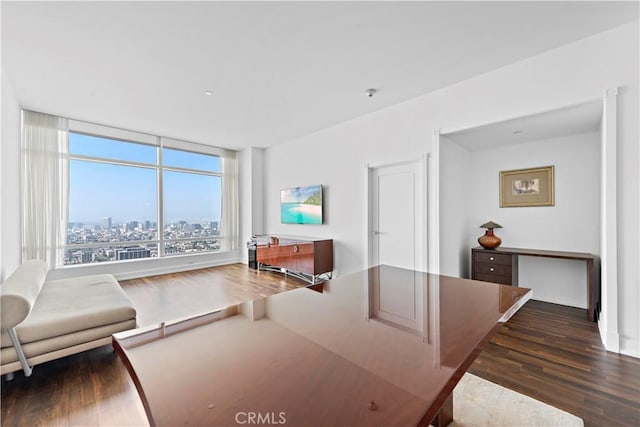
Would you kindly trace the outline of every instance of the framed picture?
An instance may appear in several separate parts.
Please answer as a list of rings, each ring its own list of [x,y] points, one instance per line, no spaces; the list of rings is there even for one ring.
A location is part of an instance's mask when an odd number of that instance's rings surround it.
[[[500,207],[518,207],[541,206],[552,206],[555,204],[554,197],[554,166],[548,166],[544,167],[513,170],[500,172]]]

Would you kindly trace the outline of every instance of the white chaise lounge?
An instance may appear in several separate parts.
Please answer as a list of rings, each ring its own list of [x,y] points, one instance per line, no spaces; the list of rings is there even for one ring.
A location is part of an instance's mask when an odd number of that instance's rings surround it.
[[[111,334],[136,327],[136,311],[125,293],[112,275],[96,275],[49,281],[45,281],[49,269],[44,261],[33,260],[23,263],[1,286],[1,347],[0,354],[2,375],[22,369],[28,377],[34,365],[111,343]]]

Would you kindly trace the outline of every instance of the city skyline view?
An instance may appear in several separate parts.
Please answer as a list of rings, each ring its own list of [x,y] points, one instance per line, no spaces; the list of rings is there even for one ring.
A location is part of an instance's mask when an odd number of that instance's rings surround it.
[[[216,156],[146,144],[111,139],[69,132],[69,198],[66,243],[64,265],[118,261],[142,258],[149,258],[220,250],[221,192],[220,159]],[[162,183],[162,207],[158,204],[160,179]],[[163,215],[162,225],[158,215],[161,208]],[[164,242],[161,248],[158,243],[161,237]]]
[[[196,223],[192,224],[185,221],[165,225],[160,233],[155,222],[147,221],[142,222],[134,221],[122,224],[114,224],[111,217],[105,217],[100,225],[69,223],[66,238],[66,245],[63,263],[67,265],[128,260],[133,259],[158,257],[162,255],[168,256],[220,250],[219,222],[214,221],[204,224]],[[160,250],[159,240],[161,235],[163,239],[162,253]]]

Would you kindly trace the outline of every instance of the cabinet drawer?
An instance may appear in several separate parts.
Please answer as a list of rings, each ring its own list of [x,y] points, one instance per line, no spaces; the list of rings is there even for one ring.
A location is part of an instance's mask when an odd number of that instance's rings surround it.
[[[508,265],[512,265],[512,255],[508,254],[491,253],[483,252],[474,252],[474,262],[486,263]]]
[[[506,276],[511,276],[512,272],[511,265],[483,263],[476,262],[474,266],[474,270],[476,274],[486,274]]]

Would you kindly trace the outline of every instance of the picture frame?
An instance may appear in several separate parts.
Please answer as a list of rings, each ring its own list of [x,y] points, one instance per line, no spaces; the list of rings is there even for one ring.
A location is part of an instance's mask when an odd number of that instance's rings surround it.
[[[555,206],[554,191],[554,165],[534,168],[522,169],[503,171],[500,172],[500,208],[515,207]]]

